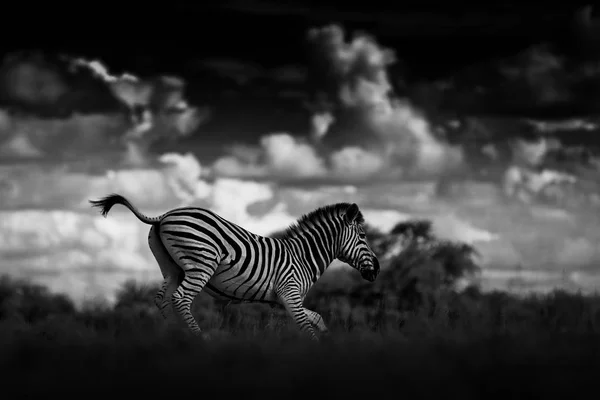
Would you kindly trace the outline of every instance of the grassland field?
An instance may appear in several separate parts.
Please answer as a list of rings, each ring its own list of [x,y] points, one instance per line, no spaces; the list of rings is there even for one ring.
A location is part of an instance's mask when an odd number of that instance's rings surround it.
[[[194,305],[194,313],[203,329],[211,334],[210,342],[195,338],[175,323],[166,323],[150,303],[154,287],[135,287],[130,282],[114,306],[98,303],[77,308],[64,296],[49,293],[45,288],[4,278],[0,287],[0,363],[2,367],[2,392],[9,398],[58,395],[64,396],[173,395],[236,397],[250,398],[282,395],[286,398],[349,396],[419,399],[437,396],[466,399],[511,398],[564,398],[594,391],[600,366],[600,297],[555,292],[549,295],[517,298],[502,292],[482,293],[474,287],[461,293],[441,293],[409,311],[391,296],[374,300],[371,293],[358,291],[343,293],[322,288],[307,298],[305,305],[320,312],[331,330],[319,343],[313,343],[299,333],[292,320],[281,311],[253,304],[224,305],[201,293]]]

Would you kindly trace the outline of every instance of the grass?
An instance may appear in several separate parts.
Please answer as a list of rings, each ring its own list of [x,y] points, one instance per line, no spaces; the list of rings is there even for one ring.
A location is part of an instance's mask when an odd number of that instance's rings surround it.
[[[332,332],[319,343],[312,343],[299,333],[291,320],[283,312],[258,305],[234,305],[226,306],[202,294],[194,304],[194,312],[204,330],[212,333],[212,339],[206,342],[191,336],[185,329],[165,322],[151,305],[152,288],[126,285],[115,307],[91,303],[78,310],[63,296],[50,294],[42,287],[3,279],[0,293],[0,351],[4,392],[37,395],[88,393],[110,396],[128,387],[140,395],[179,394],[204,395],[263,396],[284,388],[287,398],[314,396],[401,396],[405,398],[429,398],[439,394],[466,399],[563,397],[594,388],[600,363],[600,297],[555,292],[549,295],[516,298],[504,293],[481,293],[474,287],[462,293],[440,292],[434,300],[408,310],[390,296],[373,302],[370,294],[355,288],[340,292],[321,287],[304,304],[322,314]]]
[[[545,337],[495,335],[488,337],[455,339],[450,337],[408,338],[395,333],[337,334],[330,342],[316,345],[292,336],[269,334],[261,338],[240,336],[218,338],[208,343],[193,340],[175,332],[125,334],[121,337],[69,331],[62,338],[49,338],[33,327],[20,336],[5,353],[4,363],[6,368],[4,390],[16,389],[21,393],[45,395],[92,389],[94,394],[108,394],[125,387],[146,393],[194,391],[198,394],[218,393],[251,396],[283,388],[294,397],[313,395],[402,395],[409,398],[425,398],[442,393],[463,398],[543,396],[574,394],[595,382],[594,368],[600,367],[597,337],[590,335],[549,335]]]

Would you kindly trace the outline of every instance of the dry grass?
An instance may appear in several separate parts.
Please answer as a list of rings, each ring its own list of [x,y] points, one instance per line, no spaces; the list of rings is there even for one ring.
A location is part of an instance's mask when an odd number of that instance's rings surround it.
[[[41,287],[10,292],[17,284],[4,279],[0,301],[0,348],[5,391],[26,394],[79,393],[83,390],[107,396],[129,387],[139,394],[186,393],[204,395],[211,393],[250,397],[285,387],[287,397],[365,395],[379,396],[392,394],[406,398],[428,398],[437,394],[470,399],[510,397],[517,398],[567,396],[595,387],[595,368],[600,367],[600,298],[558,293],[549,296],[518,299],[502,293],[482,294],[474,289],[461,294],[444,294],[437,301],[408,311],[389,300],[372,302],[371,295],[358,289],[335,293],[323,287],[307,300],[307,306],[322,313],[332,332],[320,343],[312,343],[303,337],[285,314],[278,312],[271,316],[269,307],[257,305],[223,306],[205,295],[195,301],[195,313],[204,329],[212,333],[212,341],[204,342],[176,326],[168,326],[149,303],[153,290],[130,285],[115,307],[91,305],[77,311],[64,297],[49,294]]]

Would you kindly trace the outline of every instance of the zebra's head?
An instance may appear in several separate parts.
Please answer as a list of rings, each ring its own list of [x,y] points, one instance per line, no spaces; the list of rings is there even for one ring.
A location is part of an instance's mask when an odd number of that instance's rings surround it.
[[[366,238],[366,233],[363,226],[364,221],[357,204],[353,203],[348,207],[343,216],[340,247],[337,259],[348,264],[360,272],[361,276],[368,281],[373,283],[380,271],[380,267],[378,259],[368,244]]]

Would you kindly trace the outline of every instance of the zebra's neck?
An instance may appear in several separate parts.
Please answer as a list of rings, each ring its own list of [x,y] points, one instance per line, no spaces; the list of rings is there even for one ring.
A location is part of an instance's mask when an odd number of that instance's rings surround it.
[[[337,224],[333,224],[326,229],[320,225],[315,225],[289,238],[283,239],[287,246],[301,263],[306,270],[315,280],[321,276],[326,269],[338,255],[340,245],[339,240],[339,228]]]

